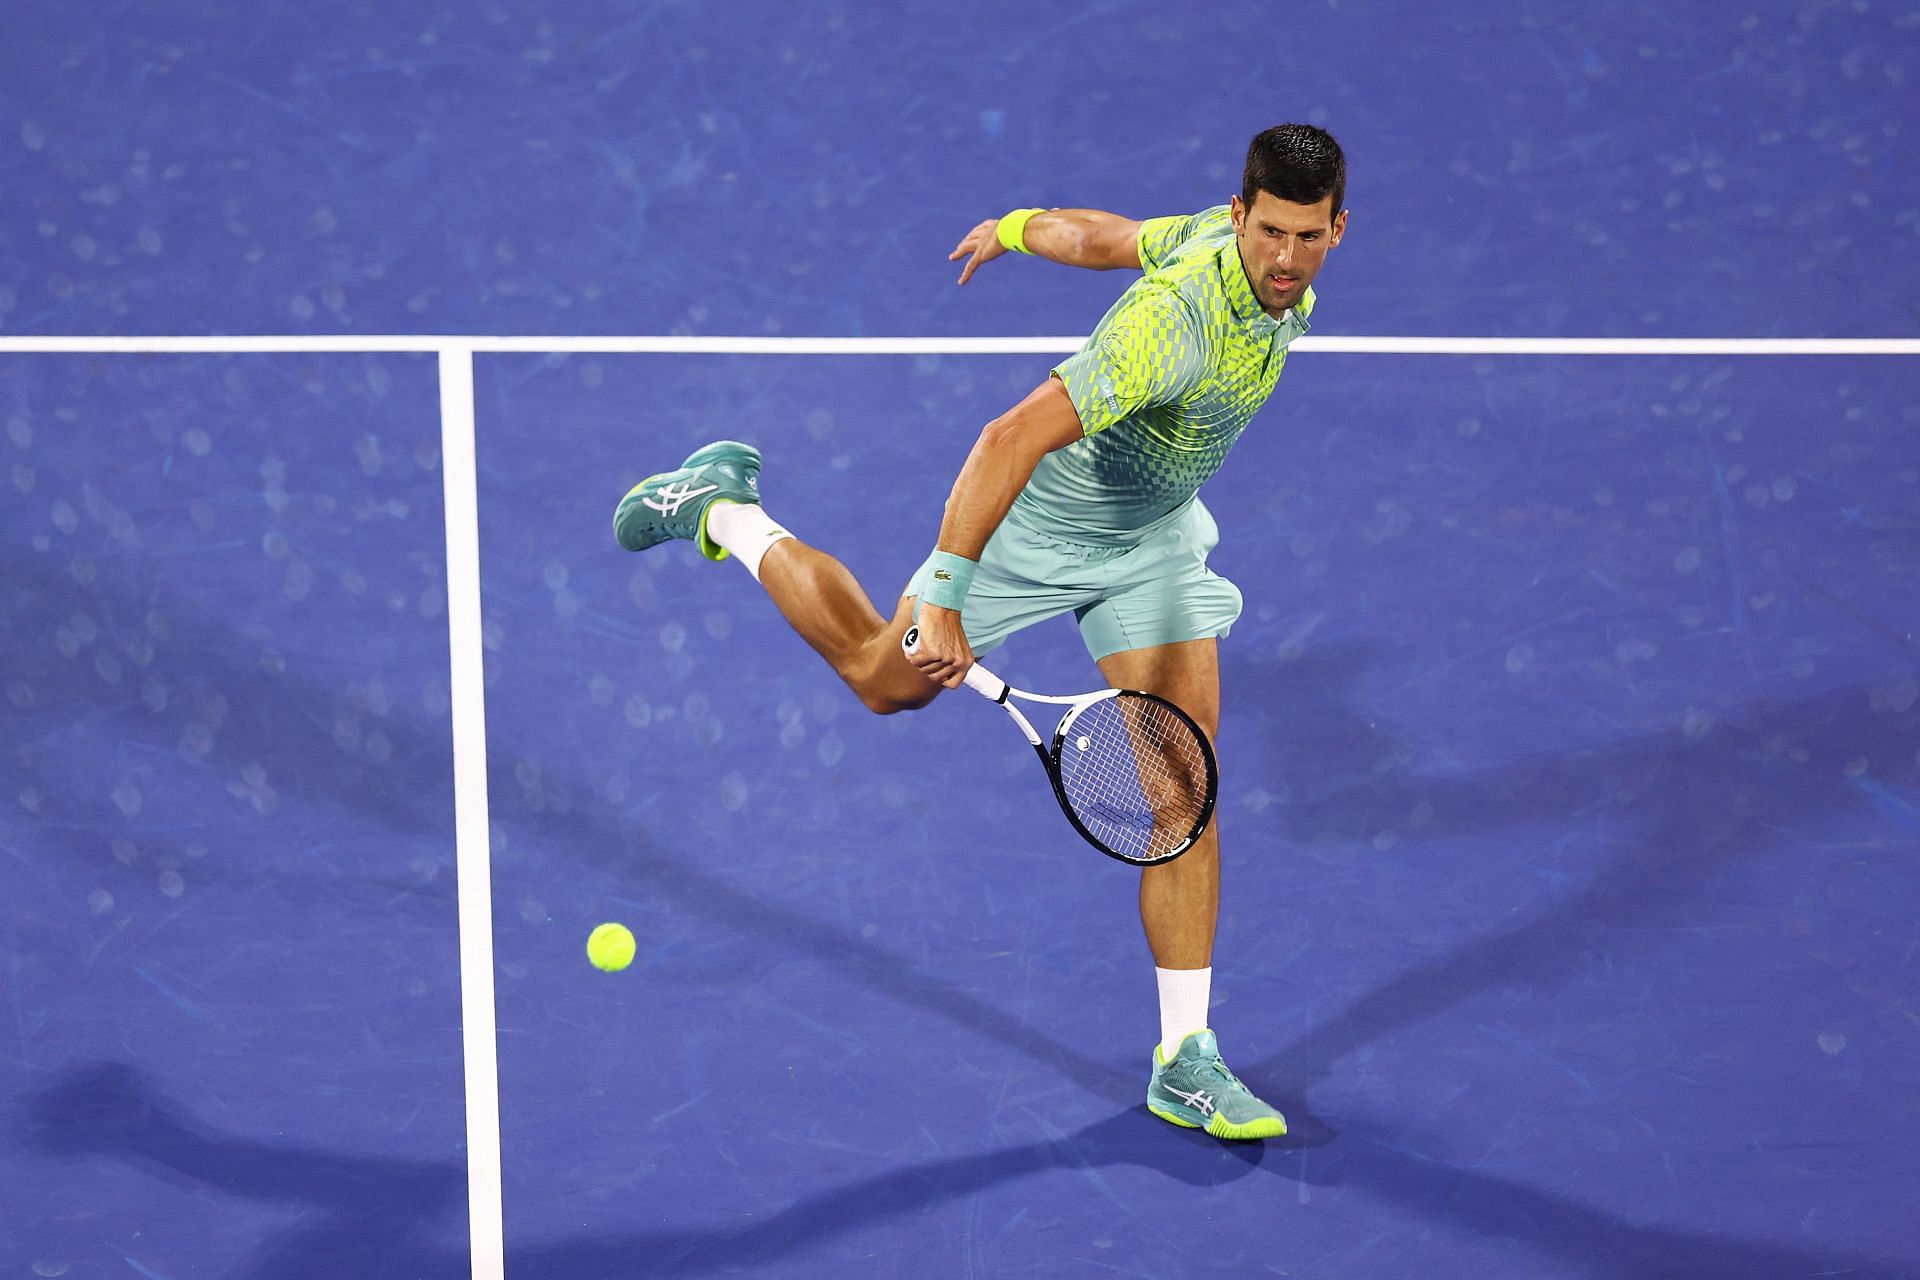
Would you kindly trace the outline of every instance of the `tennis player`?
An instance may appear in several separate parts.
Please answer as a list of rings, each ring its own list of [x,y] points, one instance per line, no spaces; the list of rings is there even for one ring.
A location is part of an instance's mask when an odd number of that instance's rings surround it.
[[[1323,129],[1288,123],[1261,132],[1249,145],[1240,194],[1201,213],[1136,221],[1090,209],[1020,209],[974,227],[949,257],[965,260],[959,284],[1009,250],[1083,268],[1142,270],[1082,347],[1019,403],[983,429],[952,488],[936,544],[888,618],[879,613],[843,564],[777,525],[759,503],[757,450],[726,440],[700,448],[679,469],[642,480],[619,503],[613,526],[621,546],[636,551],[676,538],[693,540],[709,559],[736,558],[761,584],[789,622],[875,713],[922,708],[1016,630],[1070,612],[1109,686],[1154,692],[1185,709],[1214,737],[1221,715],[1217,647],[1241,611],[1241,592],[1206,565],[1219,531],[1197,493],[1273,390],[1292,341],[1306,331],[1316,298],[1310,285],[1346,228],[1344,155]],[[1219,905],[1218,820],[1184,857],[1142,870],[1140,912],[1158,976],[1161,1037],[1153,1056],[1147,1103],[1164,1120],[1234,1140],[1284,1135],[1285,1120],[1226,1069],[1208,1024],[1212,950]],[[901,636],[916,619],[922,636],[911,660],[902,653]]]

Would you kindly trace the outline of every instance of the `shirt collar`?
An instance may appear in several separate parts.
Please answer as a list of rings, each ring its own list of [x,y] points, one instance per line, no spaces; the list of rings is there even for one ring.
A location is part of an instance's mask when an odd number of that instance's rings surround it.
[[[1283,327],[1288,331],[1284,336],[1288,342],[1310,329],[1309,318],[1317,299],[1310,285],[1300,303],[1289,310],[1284,320],[1276,320],[1261,307],[1254,295],[1238,252],[1237,241],[1230,237],[1218,255],[1217,264],[1225,295],[1236,318],[1260,337],[1275,337],[1275,331]]]

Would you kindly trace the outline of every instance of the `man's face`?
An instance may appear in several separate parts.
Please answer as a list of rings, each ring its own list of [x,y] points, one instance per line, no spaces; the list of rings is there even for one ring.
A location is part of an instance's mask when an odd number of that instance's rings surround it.
[[[1299,303],[1322,266],[1328,250],[1340,243],[1348,216],[1343,209],[1335,216],[1331,195],[1312,205],[1296,204],[1259,189],[1251,207],[1233,195],[1230,209],[1240,257],[1257,301],[1267,313],[1277,318]]]

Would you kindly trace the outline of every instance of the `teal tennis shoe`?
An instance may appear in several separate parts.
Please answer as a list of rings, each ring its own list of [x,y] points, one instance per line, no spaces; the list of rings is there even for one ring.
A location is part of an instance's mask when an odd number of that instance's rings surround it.
[[[706,557],[719,562],[730,554],[706,535],[706,518],[714,502],[723,500],[746,504],[759,504],[758,479],[762,460],[757,448],[739,442],[722,440],[710,443],[689,456],[678,470],[647,477],[629,491],[617,507],[613,522],[615,536],[621,547],[634,552],[674,539],[692,540]]]
[[[1199,1128],[1218,1138],[1244,1140],[1279,1137],[1288,1131],[1282,1114],[1258,1098],[1222,1063],[1213,1031],[1203,1029],[1185,1037],[1171,1061],[1164,1058],[1160,1046],[1155,1047],[1152,1075],[1147,1094],[1148,1108],[1157,1116],[1183,1128]]]

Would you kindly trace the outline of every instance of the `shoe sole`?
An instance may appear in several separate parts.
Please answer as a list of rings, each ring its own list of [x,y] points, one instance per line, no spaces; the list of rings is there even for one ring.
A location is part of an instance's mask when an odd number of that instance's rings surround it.
[[[1204,1126],[1205,1131],[1214,1137],[1229,1140],[1258,1140],[1283,1136],[1288,1132],[1284,1119],[1264,1118],[1236,1125],[1216,1113]],[[1201,1125],[1149,1102],[1149,1110],[1158,1117],[1180,1127],[1200,1130]]]

